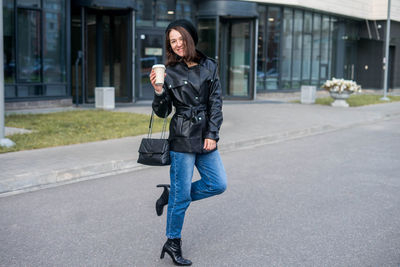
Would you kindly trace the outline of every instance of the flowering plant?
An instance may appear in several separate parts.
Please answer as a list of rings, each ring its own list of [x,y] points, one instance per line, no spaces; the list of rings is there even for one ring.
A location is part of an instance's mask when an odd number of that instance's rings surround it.
[[[320,87],[329,91],[329,92],[341,94],[346,93],[350,94],[354,92],[361,92],[361,86],[357,85],[357,83],[351,80],[347,80],[341,79],[332,78],[332,80],[328,80]]]

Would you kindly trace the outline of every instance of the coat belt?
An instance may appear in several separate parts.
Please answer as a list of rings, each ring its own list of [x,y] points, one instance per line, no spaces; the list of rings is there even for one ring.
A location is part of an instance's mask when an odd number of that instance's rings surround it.
[[[197,116],[200,112],[204,111],[208,110],[207,109],[206,105],[201,105],[197,106],[184,106],[176,107],[176,114],[183,115],[188,119],[193,119],[197,121]]]

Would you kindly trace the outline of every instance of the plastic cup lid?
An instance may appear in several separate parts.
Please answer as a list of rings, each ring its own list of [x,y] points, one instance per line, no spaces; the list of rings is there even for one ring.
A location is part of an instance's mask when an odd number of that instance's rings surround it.
[[[165,66],[162,64],[156,64],[152,66],[152,68],[156,68],[160,67],[165,69]]]

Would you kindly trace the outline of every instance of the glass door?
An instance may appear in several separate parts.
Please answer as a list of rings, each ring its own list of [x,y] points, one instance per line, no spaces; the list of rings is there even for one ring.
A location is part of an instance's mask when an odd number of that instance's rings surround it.
[[[344,58],[344,79],[350,80],[354,80],[355,79],[355,75],[356,55],[356,43],[352,41],[347,41],[345,45],[345,51],[346,55]]]
[[[225,87],[224,93],[226,98],[235,98],[252,99],[254,90],[254,44],[253,32],[254,26],[254,21],[249,19],[248,20],[236,19],[221,19],[221,32],[222,36],[221,49],[221,64],[220,64],[222,73],[221,78]]]
[[[115,99],[119,102],[127,102],[131,100],[129,72],[129,49],[130,44],[129,39],[129,14],[125,13],[102,12],[95,10],[89,10],[86,21],[87,39],[86,46],[87,62],[86,67],[87,69],[86,102],[94,102],[94,97],[95,87],[115,87]]]
[[[164,32],[155,30],[152,31],[148,30],[137,30],[137,46],[139,50],[139,60],[137,61],[139,65],[137,75],[138,75],[137,82],[138,80],[139,91],[137,97],[142,100],[148,100],[153,99],[154,95],[154,90],[150,82],[149,76],[151,71],[152,66],[155,64],[164,64]]]

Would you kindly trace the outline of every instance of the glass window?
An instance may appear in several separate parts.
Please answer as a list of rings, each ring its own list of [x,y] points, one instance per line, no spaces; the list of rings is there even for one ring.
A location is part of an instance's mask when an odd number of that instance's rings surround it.
[[[47,85],[46,88],[46,96],[62,96],[66,95],[66,86],[64,85]]]
[[[86,74],[88,78],[86,80],[86,92],[85,94],[87,98],[93,98],[94,96],[95,87],[100,85],[101,79],[100,81],[100,76],[97,76],[96,70],[99,69],[99,72],[103,72],[103,64],[98,64],[96,56],[96,50],[100,48],[98,46],[94,49],[88,49],[85,54],[86,60]],[[95,14],[88,14],[86,17],[86,34],[88,43],[88,47],[94,47],[97,41],[96,37],[96,31],[97,23],[102,23],[102,16],[99,16],[97,19]],[[98,53],[103,56],[98,58],[101,60],[106,55],[102,53]],[[99,79],[99,81],[96,80]],[[99,84],[96,83],[99,82]]]
[[[140,54],[140,88],[138,96],[140,98],[153,99],[154,91],[151,84],[149,79],[149,75],[154,64],[162,64],[163,60],[163,33],[148,33],[146,34],[142,33],[139,40]]]
[[[22,85],[18,86],[18,97],[28,97],[39,96],[43,96],[43,86],[41,85]]]
[[[138,11],[136,14],[136,22],[137,26],[153,26],[153,15],[154,17],[153,10],[153,1],[151,0],[137,0]]]
[[[175,6],[175,1],[171,0],[157,0],[156,9],[156,26],[159,27],[167,27],[170,22],[174,20]]]
[[[329,31],[330,21],[328,16],[323,16],[322,21],[321,45],[321,52],[320,73],[320,83],[323,83],[328,77],[328,73],[329,67],[328,69],[329,61],[329,47],[330,49],[329,40],[330,42],[329,35]]]
[[[103,28],[102,31],[101,48],[102,50],[101,54],[102,56],[101,63],[102,67],[100,71],[102,79],[99,77],[98,79],[101,84],[103,86],[113,86],[115,90],[115,96],[120,89],[118,84],[114,84],[111,77],[110,73],[113,69],[114,65],[111,61],[111,54],[115,54],[110,51],[111,46],[110,41],[112,28],[112,24],[110,16],[104,15],[97,18],[97,23],[101,24]],[[115,38],[114,45],[118,45],[119,39],[121,38]],[[95,55],[96,64],[99,64],[98,59]],[[99,34],[96,28],[96,35]],[[116,52],[115,55],[119,55]],[[100,84],[96,84],[98,87]],[[100,47],[96,48],[100,49]]]
[[[279,67],[280,39],[281,9],[277,7],[268,7],[267,26],[267,57],[266,80],[266,84],[267,90],[275,90],[279,88],[278,84],[279,78]]]
[[[360,27],[358,23],[354,21],[346,20],[346,33],[347,39],[345,40],[353,41],[357,41],[358,39]]]
[[[17,0],[17,4],[18,6],[31,7],[40,7],[40,0]]]
[[[257,91],[261,91],[265,90],[265,73],[266,63],[265,42],[266,42],[265,37],[266,24],[265,21],[267,15],[266,14],[266,7],[264,6],[258,6],[259,19],[258,30],[258,38],[257,59],[257,66],[256,89]]]
[[[319,67],[321,57],[320,53],[321,37],[321,15],[315,14],[314,13],[313,28],[313,38],[312,59],[312,75],[311,84],[313,85],[317,85],[318,83],[319,75],[319,71],[320,65]]]
[[[5,98],[12,98],[17,96],[16,93],[16,91],[15,86],[9,86],[5,85],[5,94],[4,92]]]
[[[212,58],[216,58],[216,48],[215,44],[216,40],[216,19],[199,19],[198,22],[198,31],[199,39],[198,43],[197,48],[208,56]]]
[[[311,54],[312,40],[311,36],[312,24],[312,14],[309,12],[305,12],[304,16],[303,45],[303,50],[302,71],[302,84],[309,85],[310,81],[311,67]]]
[[[17,24],[18,30],[18,49],[17,53],[18,57],[18,72],[20,81],[29,82],[40,82],[41,78],[40,73],[41,73],[40,46],[40,13],[39,11],[23,9],[18,9],[18,20]]]
[[[292,50],[293,26],[292,28],[293,22],[293,11],[289,8],[284,9],[283,25],[282,48],[282,85],[282,89],[291,89],[291,68]]]
[[[229,34],[229,47],[228,53],[229,61],[228,65],[229,74],[228,72],[229,80],[228,95],[233,96],[241,96],[245,97],[249,96],[249,90],[250,92],[249,83],[250,57],[251,45],[250,35],[251,31],[251,26],[250,22],[244,22],[236,21],[231,23]]]
[[[186,19],[192,21],[192,8],[191,1],[189,0],[177,0],[176,5],[176,19]]]
[[[335,17],[331,17],[330,24],[330,45],[329,62],[331,62],[332,63],[328,65],[328,71],[329,79],[335,76],[334,71],[336,67],[336,59],[337,39],[337,20]]]
[[[14,5],[13,0],[3,0],[3,33],[4,55],[4,80],[6,84],[15,82],[15,53],[14,22]]]
[[[128,70],[129,54],[128,44],[129,18],[126,14],[122,16],[114,16],[114,25],[111,39],[108,41],[111,45],[113,51],[111,64],[113,64],[111,71],[110,75],[113,81],[112,85],[113,84],[115,88],[115,93],[116,97],[128,97],[127,80],[129,76]]]
[[[297,10],[296,9],[294,16],[294,21],[293,48],[292,73],[292,89],[295,89],[300,88],[301,72],[302,49],[302,37],[303,15],[303,11]]]
[[[47,0],[44,4],[45,8],[44,17],[45,32],[44,37],[44,49],[43,66],[44,82],[66,82],[66,49],[65,34],[66,36],[65,27],[65,2],[61,0]]]

